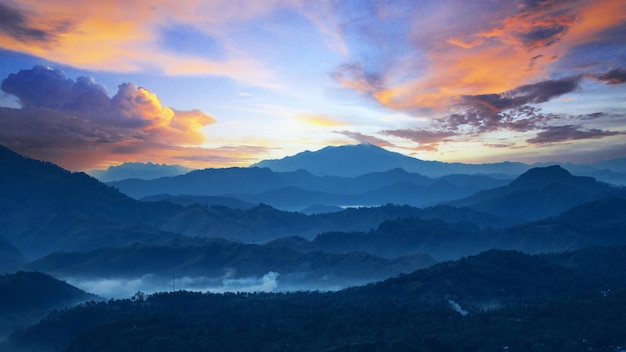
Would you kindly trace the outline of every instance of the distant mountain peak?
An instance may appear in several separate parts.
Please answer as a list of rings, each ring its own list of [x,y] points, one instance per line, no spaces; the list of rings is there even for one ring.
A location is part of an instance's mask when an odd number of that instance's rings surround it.
[[[331,176],[354,177],[370,173],[384,172],[394,169],[402,169],[410,173],[416,173],[429,177],[439,177],[452,174],[485,174],[518,175],[527,170],[529,166],[525,164],[510,162],[483,164],[448,163],[444,162],[423,160],[386,149],[373,144],[357,144],[325,147],[316,151],[306,151],[280,159],[266,160],[256,163],[251,167],[266,167],[276,172],[286,172],[304,169],[317,176]]]
[[[134,162],[126,162],[116,166],[110,166],[105,170],[91,170],[86,173],[98,179],[102,182],[109,182],[135,178],[147,180],[184,174],[191,171],[191,169],[178,165],[157,164],[149,162],[148,163]]]
[[[552,166],[532,168],[521,175],[510,184],[510,187],[517,188],[541,188],[551,184],[567,182],[574,177],[570,172],[558,165],[554,165]]]
[[[372,172],[382,172],[396,168],[406,169],[417,163],[423,162],[420,160],[387,150],[372,144],[357,144],[353,145],[328,146],[314,152],[306,151],[280,159],[265,160],[251,166],[254,167],[267,167],[276,172],[286,172],[304,169],[317,176],[336,176],[353,177]]]

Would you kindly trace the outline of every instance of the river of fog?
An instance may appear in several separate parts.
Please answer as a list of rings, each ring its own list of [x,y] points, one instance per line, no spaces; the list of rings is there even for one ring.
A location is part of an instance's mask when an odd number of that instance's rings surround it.
[[[68,283],[90,293],[109,299],[131,298],[137,291],[149,294],[157,292],[168,292],[181,290],[218,293],[231,292],[278,292],[311,290],[330,291],[336,291],[351,286],[366,284],[365,280],[327,281],[322,278],[313,282],[304,282],[292,274],[282,276],[275,272],[271,271],[260,277],[236,277],[231,271],[220,277],[171,277],[167,278],[150,274],[134,278],[103,278],[69,277],[62,278]]]

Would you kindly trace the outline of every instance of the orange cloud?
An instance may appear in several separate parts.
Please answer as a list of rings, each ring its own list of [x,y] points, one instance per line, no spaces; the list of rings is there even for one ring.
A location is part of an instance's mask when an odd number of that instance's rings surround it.
[[[423,32],[414,34],[416,49],[421,55],[389,58],[394,64],[374,73],[354,74],[358,64],[351,66],[354,79],[348,80],[345,75],[335,77],[337,81],[347,87],[372,96],[380,103],[395,110],[446,112],[459,96],[505,92],[525,84],[533,83],[549,78],[553,67],[576,46],[595,40],[605,30],[625,22],[626,3],[618,0],[605,0],[597,2],[544,1],[511,13],[498,19],[495,13],[488,16],[493,21],[486,21],[479,26],[474,22],[464,25],[462,20],[450,27],[453,32],[436,33],[431,37],[425,36],[423,26],[416,29]],[[376,77],[376,81],[368,80],[367,77]]]
[[[10,13],[20,17],[19,23],[13,25],[19,29],[42,34],[38,36],[17,35],[18,31],[0,31],[0,47],[41,57],[51,61],[85,69],[121,72],[140,72],[149,69],[170,75],[186,75],[197,74],[226,76],[260,85],[268,85],[273,78],[273,73],[262,67],[254,58],[235,48],[227,37],[220,37],[228,50],[224,58],[216,59],[173,52],[160,45],[161,30],[168,24],[184,23],[197,26],[208,33],[223,35],[222,26],[229,21],[249,19],[270,11],[273,7],[284,6],[278,3],[261,6],[255,1],[186,2],[184,6],[176,2],[162,0],[154,1],[123,1],[119,0],[102,2],[57,0],[45,1],[23,0],[13,8],[6,6]]]
[[[297,119],[311,125],[319,127],[338,127],[345,126],[346,123],[332,116],[327,115],[315,114],[306,114],[304,115],[300,115],[296,116],[296,120]]]
[[[30,156],[54,162],[73,170],[83,170],[107,165],[93,165],[96,160],[115,164],[130,160],[165,163],[182,162],[189,151],[193,150],[196,154],[188,157],[187,164],[198,164],[195,158],[202,156],[203,160],[214,160],[215,156],[199,147],[206,141],[201,128],[216,122],[213,117],[199,110],[181,111],[163,105],[155,93],[131,83],[121,84],[116,95],[109,99],[103,92],[104,88],[91,79],[82,77],[75,81],[67,79],[61,71],[39,66],[29,70],[23,70],[10,76],[2,82],[2,90],[18,97],[23,109],[4,108],[0,110],[0,121],[3,127],[0,131],[0,143]]]

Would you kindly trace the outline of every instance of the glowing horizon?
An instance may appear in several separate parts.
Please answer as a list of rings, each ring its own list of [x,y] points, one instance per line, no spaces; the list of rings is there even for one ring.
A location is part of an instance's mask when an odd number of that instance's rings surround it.
[[[102,169],[125,162],[149,162],[181,165],[192,168],[246,166],[265,159],[275,159],[328,146],[369,143],[419,159],[474,163],[509,161],[532,162],[589,162],[626,157],[626,3],[619,0],[468,2],[457,0],[437,1],[286,1],[224,0],[177,2],[168,1],[111,1],[107,2],[18,0],[0,3],[0,47],[2,91],[0,101],[0,144],[32,157],[54,162],[70,170]]]

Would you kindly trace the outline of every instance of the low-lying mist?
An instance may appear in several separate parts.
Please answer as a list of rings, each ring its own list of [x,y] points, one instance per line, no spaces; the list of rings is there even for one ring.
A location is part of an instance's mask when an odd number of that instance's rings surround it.
[[[324,277],[313,280],[306,280],[306,273],[281,275],[273,270],[261,276],[238,277],[233,269],[218,277],[196,277],[184,276],[180,277],[172,276],[168,278],[161,275],[149,274],[138,277],[129,278],[113,277],[104,278],[84,277],[67,277],[63,278],[68,283],[90,293],[109,299],[118,299],[129,298],[138,292],[149,294],[160,292],[168,292],[182,290],[217,293],[236,292],[277,292],[318,290],[323,291],[335,291],[348,287],[368,283],[364,280],[347,280],[331,279]]]

